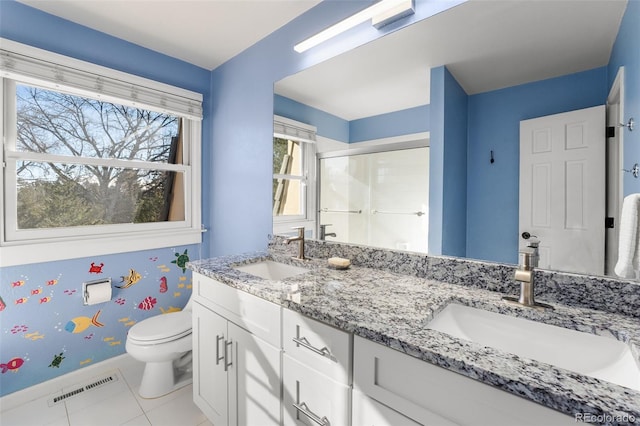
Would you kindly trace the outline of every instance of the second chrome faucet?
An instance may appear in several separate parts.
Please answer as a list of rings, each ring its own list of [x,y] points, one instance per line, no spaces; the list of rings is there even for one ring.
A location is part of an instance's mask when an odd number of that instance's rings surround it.
[[[526,248],[519,250],[519,264],[514,276],[515,280],[520,283],[520,293],[519,297],[503,296],[504,301],[526,307],[541,308],[545,309],[553,308],[552,306],[535,301],[534,295],[535,287],[535,270],[538,266],[539,258],[539,241],[536,236],[531,236],[527,231],[522,234],[523,239],[529,240]]]
[[[300,260],[306,260],[305,253],[304,245],[305,239],[305,229],[302,225],[301,227],[297,227],[291,228],[299,231],[297,236],[290,237],[285,240],[286,244],[296,241],[298,241],[298,255],[293,258]]]

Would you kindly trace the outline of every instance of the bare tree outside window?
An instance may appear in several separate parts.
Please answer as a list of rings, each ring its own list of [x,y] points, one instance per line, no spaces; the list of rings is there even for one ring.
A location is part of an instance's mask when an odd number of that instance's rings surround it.
[[[16,89],[17,121],[16,151],[48,154],[69,157],[69,161],[56,156],[56,161],[33,159],[17,161],[17,200],[18,228],[23,229],[166,221],[172,202],[173,184],[176,171],[155,170],[147,165],[141,166],[115,165],[100,161],[80,164],[73,161],[74,157],[108,160],[124,160],[151,163],[174,163],[180,141],[180,117],[19,84]]]

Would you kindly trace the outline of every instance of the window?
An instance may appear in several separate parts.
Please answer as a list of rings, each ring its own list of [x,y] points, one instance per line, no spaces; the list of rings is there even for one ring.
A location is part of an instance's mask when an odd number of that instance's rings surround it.
[[[273,156],[273,208],[274,230],[281,225],[281,231],[288,231],[290,227],[314,220],[315,212],[315,128],[311,126],[281,117],[276,117],[274,123]]]
[[[200,242],[200,210],[199,171],[201,95],[113,71],[3,40],[2,56],[8,70],[2,72],[2,116],[4,164],[2,177],[4,217],[0,248],[1,266],[24,262],[27,252],[30,261],[43,261],[121,251],[124,243],[128,251]],[[57,247],[65,247],[64,254],[46,254]],[[81,240],[83,244],[73,245],[68,242]]]

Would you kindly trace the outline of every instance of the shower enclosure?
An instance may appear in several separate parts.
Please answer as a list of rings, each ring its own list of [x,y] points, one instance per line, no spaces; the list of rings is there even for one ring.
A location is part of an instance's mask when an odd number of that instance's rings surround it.
[[[319,194],[318,228],[327,224],[325,240],[426,253],[428,248],[428,198],[429,176],[429,149],[424,140],[409,143],[382,145],[319,154],[318,170]]]

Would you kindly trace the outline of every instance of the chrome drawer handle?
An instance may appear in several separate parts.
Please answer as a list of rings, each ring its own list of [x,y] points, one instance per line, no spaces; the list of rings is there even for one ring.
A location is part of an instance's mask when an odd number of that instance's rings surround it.
[[[310,410],[309,409],[305,402],[299,404],[293,403],[294,408],[316,423],[321,426],[330,426],[330,421],[325,415],[321,418]]]
[[[233,361],[228,361],[228,352],[227,350],[230,346],[232,350],[232,346],[233,342],[231,341],[227,341],[226,343],[225,341],[224,360],[224,370],[227,371],[229,367],[233,366]],[[231,352],[231,357],[230,357],[232,360],[233,352]]]
[[[294,337],[292,340],[298,345],[300,345],[312,351],[333,361],[337,361],[336,356],[332,355],[330,351],[326,346],[320,349],[317,348],[310,344],[308,340],[304,337]]]
[[[216,338],[216,365],[219,365],[219,362],[223,360],[226,357],[222,356],[222,357],[218,354],[220,353],[219,349],[219,345],[220,341],[224,340],[224,336],[217,335]]]

